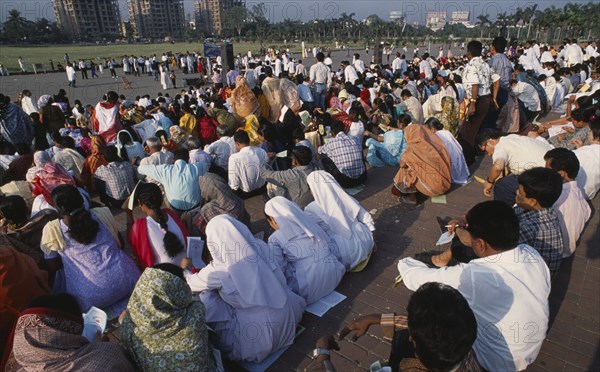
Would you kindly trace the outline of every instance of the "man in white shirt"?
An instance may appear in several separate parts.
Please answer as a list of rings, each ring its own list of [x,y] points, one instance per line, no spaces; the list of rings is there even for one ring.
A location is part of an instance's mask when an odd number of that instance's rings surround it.
[[[325,56],[322,52],[318,52],[316,57],[317,63],[311,66],[309,74],[310,74],[310,82],[313,87],[313,95],[315,102],[316,107],[320,108],[324,111],[326,109],[325,104],[325,100],[327,89],[331,84],[331,75],[329,74],[330,70],[324,63]]]
[[[584,61],[588,61],[591,57],[598,58],[600,54],[598,53],[596,43],[595,41],[588,41],[588,44],[585,49]]]
[[[407,67],[404,55],[402,55],[398,52],[396,55],[396,57],[392,62],[392,68],[393,74],[395,78],[402,78],[404,73],[407,69]]]
[[[410,290],[415,290],[425,283],[438,282],[448,285],[458,290],[468,302],[477,320],[477,337],[473,347],[478,362],[484,369],[506,371],[523,370],[536,359],[546,335],[549,314],[548,299],[550,292],[550,273],[547,265],[535,249],[525,244],[517,245],[519,240],[519,223],[514,211],[510,206],[498,201],[488,201],[475,205],[466,215],[466,222],[451,221],[452,226],[449,230],[455,233],[462,244],[471,248],[477,258],[467,263],[439,269],[429,267],[425,264],[412,258],[405,258],[399,261],[398,269],[405,285]],[[520,337],[515,337],[517,330]]]
[[[511,80],[511,88],[513,93],[517,96],[518,100],[522,103],[527,119],[528,120],[532,120],[537,112],[541,111],[541,101],[538,93],[532,85],[525,82],[515,80]]]
[[[431,65],[427,59],[429,58],[429,53],[424,53],[423,58],[419,64],[419,74],[425,74],[425,79],[430,80],[433,78],[433,74],[432,70]]]
[[[238,131],[233,136],[238,153],[231,155],[229,159],[228,172],[229,185],[234,192],[243,199],[262,194],[266,191],[266,181],[260,177],[261,168],[267,157],[266,152],[261,148],[250,146],[250,140],[247,132],[243,131]]]
[[[302,64],[302,60],[298,60],[298,63],[295,68],[295,76],[302,75],[305,77],[307,74],[305,66]]]
[[[503,136],[500,131],[491,129],[480,132],[477,136],[475,141],[478,148],[488,155],[492,156],[493,165],[489,169],[486,181],[484,185],[484,194],[491,197],[493,192],[494,200],[504,201],[508,205],[513,205],[516,198],[516,192],[519,186],[517,176],[529,169],[536,167],[545,167],[544,155],[554,147],[545,141],[537,140],[533,138],[514,134]],[[511,174],[499,179],[499,178],[507,166]]]
[[[230,155],[235,153],[235,145],[232,139],[229,135],[227,126],[219,125],[216,129],[218,140],[210,144],[206,145],[204,151],[212,157],[212,165],[210,168],[210,172],[220,175],[226,180],[229,178],[227,173]]]
[[[413,123],[424,124],[424,118],[423,109],[421,104],[417,98],[413,97],[411,92],[407,89],[403,89],[401,93],[401,97],[403,101],[400,105],[400,108],[406,112],[411,116]]]
[[[201,148],[201,142],[199,138],[195,137],[190,137],[186,142],[186,146],[189,151],[189,164],[203,163],[206,165],[206,169],[210,168],[212,164],[212,157]]]
[[[567,63],[567,67],[571,67],[583,62],[583,52],[581,48],[577,42],[577,39],[572,39],[571,44],[567,47],[565,55],[565,59]]]
[[[72,64],[68,63],[70,64],[67,64],[65,69],[68,81],[68,86],[71,87],[76,87],[76,74]]]
[[[579,187],[584,193],[589,200],[593,199],[600,189],[600,120],[596,119],[589,124],[590,130],[588,137],[590,144],[585,146],[581,140],[575,140],[577,149],[573,151],[577,157],[580,163],[580,170],[576,178],[577,183]]]
[[[355,55],[354,53],[354,60],[353,64],[357,72],[361,74],[365,71],[365,67],[364,60],[363,62],[360,58],[360,54],[356,53]]]
[[[546,162],[546,167],[557,171],[563,179],[563,189],[559,198],[552,207],[555,211],[558,217],[562,233],[564,248],[562,258],[568,257],[574,253],[576,248],[576,244],[591,214],[591,209],[582,192],[579,188],[575,179],[579,171],[580,165],[576,155],[570,150],[563,148],[555,148],[546,153],[544,158]]]
[[[355,85],[356,81],[359,78],[355,69],[354,66],[350,65],[349,61],[342,61],[342,66],[344,69],[344,77],[346,82],[350,82],[351,84]]]

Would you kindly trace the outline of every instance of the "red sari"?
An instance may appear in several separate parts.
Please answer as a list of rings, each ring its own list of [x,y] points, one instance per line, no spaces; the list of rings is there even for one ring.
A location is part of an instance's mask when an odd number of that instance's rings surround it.
[[[155,264],[153,256],[153,248],[148,236],[146,218],[144,217],[136,220],[133,225],[129,234],[129,241],[133,252],[138,259],[140,269],[143,270],[147,267],[151,267]],[[168,215],[177,225],[180,229],[185,239],[184,246],[185,248],[187,245],[187,239],[189,235],[188,231],[184,224],[176,214],[176,213],[169,209],[163,209],[162,211],[168,214]]]

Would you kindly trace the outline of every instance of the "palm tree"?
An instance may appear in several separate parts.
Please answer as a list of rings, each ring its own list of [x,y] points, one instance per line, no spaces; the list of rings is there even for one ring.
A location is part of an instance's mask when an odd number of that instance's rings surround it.
[[[483,38],[483,31],[485,26],[491,24],[491,22],[488,14],[484,15],[480,15],[476,17],[478,21],[478,22],[475,24],[480,25],[480,38]]]
[[[29,21],[26,20],[17,9],[12,9],[3,25],[4,33],[4,37],[17,43],[21,40],[27,38],[28,25]]]

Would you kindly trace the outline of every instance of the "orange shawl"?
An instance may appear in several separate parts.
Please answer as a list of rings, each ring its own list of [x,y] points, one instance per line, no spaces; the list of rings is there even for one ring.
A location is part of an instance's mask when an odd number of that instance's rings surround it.
[[[407,147],[400,161],[400,168],[394,179],[395,185],[401,185],[405,188],[415,188],[423,194],[430,197],[442,195],[447,192],[451,185],[451,162],[449,154],[440,138],[426,129],[423,125],[417,124],[411,124],[404,130],[407,143]]]
[[[83,168],[81,174],[81,179],[84,186],[90,191],[94,190],[94,180],[93,180],[95,172],[100,166],[109,164],[104,157],[104,152],[106,148],[106,143],[103,137],[96,135],[91,138],[91,142],[92,154],[86,158],[83,164]]]

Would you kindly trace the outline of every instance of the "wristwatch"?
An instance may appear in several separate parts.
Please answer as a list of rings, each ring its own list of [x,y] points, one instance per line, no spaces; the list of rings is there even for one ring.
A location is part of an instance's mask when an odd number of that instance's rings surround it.
[[[317,347],[317,348],[313,350],[312,358],[315,359],[319,356],[322,355],[330,355],[330,350],[328,349],[321,348]]]

